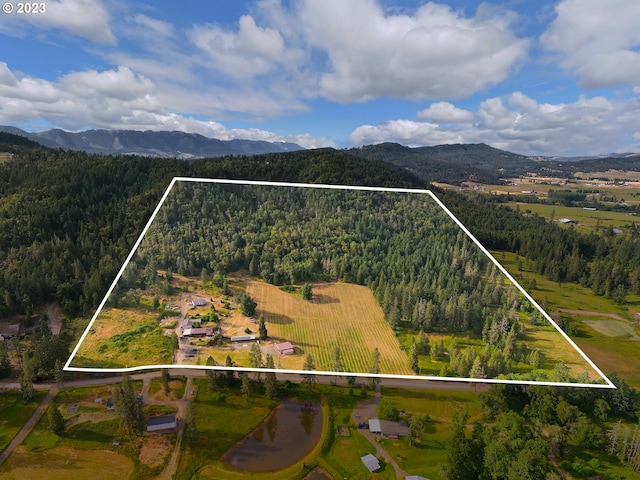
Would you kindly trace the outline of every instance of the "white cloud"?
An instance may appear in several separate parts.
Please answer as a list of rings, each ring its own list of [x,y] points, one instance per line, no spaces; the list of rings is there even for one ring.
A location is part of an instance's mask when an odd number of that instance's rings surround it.
[[[191,41],[199,48],[208,54],[215,63],[214,67],[223,71],[226,75],[237,78],[250,78],[271,72],[282,58],[285,48],[283,39],[279,32],[275,29],[259,27],[252,16],[244,15],[240,17],[237,33],[215,25],[195,26],[190,34]]]
[[[19,14],[3,15],[0,24],[0,32],[13,36],[24,37],[37,36],[44,30],[45,32],[52,29],[65,31],[79,37],[85,38],[100,44],[116,44],[116,39],[110,28],[110,14],[101,0],[49,0],[44,3],[46,11],[40,14]]]
[[[315,137],[309,134],[281,135],[265,130],[255,128],[245,129],[227,129],[221,123],[196,119],[190,114],[183,115],[176,113],[178,105],[169,105],[164,93],[159,93],[157,87],[150,79],[136,74],[126,67],[121,66],[112,70],[75,72],[62,76],[56,82],[14,74],[5,63],[0,62],[0,124],[23,124],[43,120],[57,127],[75,131],[92,128],[147,130],[173,130],[201,134],[208,137],[224,140],[238,139],[261,140],[273,142],[295,142],[305,147],[336,146],[330,139]],[[173,102],[203,102],[203,95],[185,96],[174,98]],[[238,95],[237,106],[242,107],[239,97],[251,102],[247,95]]]
[[[414,99],[435,98],[462,98],[506,79],[518,61],[523,59],[527,50],[528,42],[515,36],[509,28],[514,16],[480,8],[475,17],[467,18],[443,5],[428,3],[419,8],[413,15],[386,15],[376,0],[325,0],[321,1],[305,0],[300,3],[300,27],[310,45],[326,53],[330,65],[320,81],[320,93],[328,99],[341,102],[364,101],[383,96]]]
[[[441,124],[411,120],[392,120],[376,125],[364,125],[357,128],[350,135],[351,144],[358,145],[391,141],[413,146],[460,143],[488,143],[495,147],[523,154],[570,155],[605,153],[611,151],[622,151],[637,150],[639,146],[632,140],[635,132],[640,131],[640,98],[636,97],[624,100],[613,100],[598,96],[589,98],[583,96],[573,103],[561,104],[540,103],[520,92],[515,92],[506,96],[489,98],[481,102],[473,115],[471,123]]]
[[[469,121],[473,118],[473,113],[467,110],[461,109],[448,102],[436,102],[438,103],[433,103],[427,108],[417,113],[417,117],[420,119],[428,119],[438,123],[460,122]]]
[[[557,16],[548,29],[541,37],[541,43],[547,50],[555,53],[561,66],[578,77],[582,86],[586,88],[597,88],[628,84],[636,84],[640,79],[640,30],[637,25],[640,14],[640,3],[636,0],[608,0],[605,5],[599,0],[563,0],[556,7]]]
[[[155,33],[166,37],[170,37],[174,36],[174,29],[173,25],[167,22],[149,17],[145,15],[141,14],[137,14],[134,19],[135,23],[136,23],[151,30]]]

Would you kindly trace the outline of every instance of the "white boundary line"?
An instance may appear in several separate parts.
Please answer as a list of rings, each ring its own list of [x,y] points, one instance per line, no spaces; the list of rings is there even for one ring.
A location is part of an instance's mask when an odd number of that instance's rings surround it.
[[[174,177],[165,192],[102,301],[66,363],[64,367],[65,371],[91,372],[104,373],[131,372],[152,369],[164,368],[206,370],[210,369],[258,372],[269,372],[299,374],[334,375],[345,376],[440,381],[475,383],[583,387],[613,389],[617,388],[595,364],[572,340],[493,256],[471,233],[440,200],[431,190],[399,188],[298,183],[259,181],[181,177]],[[71,367],[70,364],[115,287],[176,182],[207,183],[245,185],[309,188],[402,193],[419,193],[429,195],[438,205],[480,249],[509,280],[600,376],[607,384],[593,384],[562,382],[516,380],[506,379],[491,379],[383,374],[375,374],[344,372],[312,371],[296,370],[235,367],[213,367],[193,365],[156,365],[122,368],[95,368]]]

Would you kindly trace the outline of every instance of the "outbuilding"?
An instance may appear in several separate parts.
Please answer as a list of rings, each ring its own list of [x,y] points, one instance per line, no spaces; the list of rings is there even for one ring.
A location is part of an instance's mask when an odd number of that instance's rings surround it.
[[[275,345],[276,350],[282,355],[290,355],[294,354],[294,346],[289,342],[284,342]]]
[[[369,419],[368,423],[369,425],[369,431],[374,434],[380,434],[382,433],[381,424],[379,419]]]
[[[378,458],[371,454],[369,454],[362,457],[361,456],[361,461],[370,472],[374,472],[380,469],[381,468]]]
[[[147,421],[147,431],[149,432],[168,429],[172,429],[176,428],[177,424],[176,415],[166,415],[164,416],[150,417]]]
[[[240,342],[253,341],[257,339],[257,335],[242,335],[238,336],[233,336],[230,338],[231,342]]]

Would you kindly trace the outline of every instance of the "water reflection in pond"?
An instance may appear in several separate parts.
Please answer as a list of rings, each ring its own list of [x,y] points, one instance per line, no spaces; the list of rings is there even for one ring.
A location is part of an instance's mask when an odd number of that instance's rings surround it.
[[[245,471],[260,472],[279,470],[295,463],[304,457],[319,441],[322,429],[322,411],[320,405],[291,401],[285,401],[276,408],[262,424],[243,440],[227,452],[223,457],[224,464],[232,468]]]

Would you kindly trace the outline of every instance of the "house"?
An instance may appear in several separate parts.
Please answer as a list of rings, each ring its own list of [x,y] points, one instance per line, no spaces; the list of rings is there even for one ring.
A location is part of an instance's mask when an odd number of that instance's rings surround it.
[[[289,342],[284,342],[275,345],[276,350],[282,355],[290,355],[294,354],[294,346]]]
[[[10,339],[16,337],[20,337],[25,336],[19,324],[8,324],[10,325],[5,325],[0,333],[4,339]]]
[[[183,330],[191,328],[193,323],[193,319],[189,318],[185,318],[180,322],[180,326]]]
[[[204,327],[200,328],[190,328],[184,329],[183,334],[183,336],[187,337],[188,336],[212,336],[214,333],[214,327]]]
[[[230,338],[231,342],[238,342],[253,341],[257,339],[257,335],[243,335],[239,336],[233,336]]]
[[[176,415],[166,415],[164,416],[150,417],[147,421],[147,431],[149,432],[168,429],[172,429],[176,428],[177,424]]]
[[[369,454],[362,457],[361,456],[361,461],[370,472],[374,472],[380,469],[381,468],[378,458],[371,454]]]
[[[193,307],[201,307],[206,305],[207,304],[206,300],[202,299],[196,299],[189,302]]]

